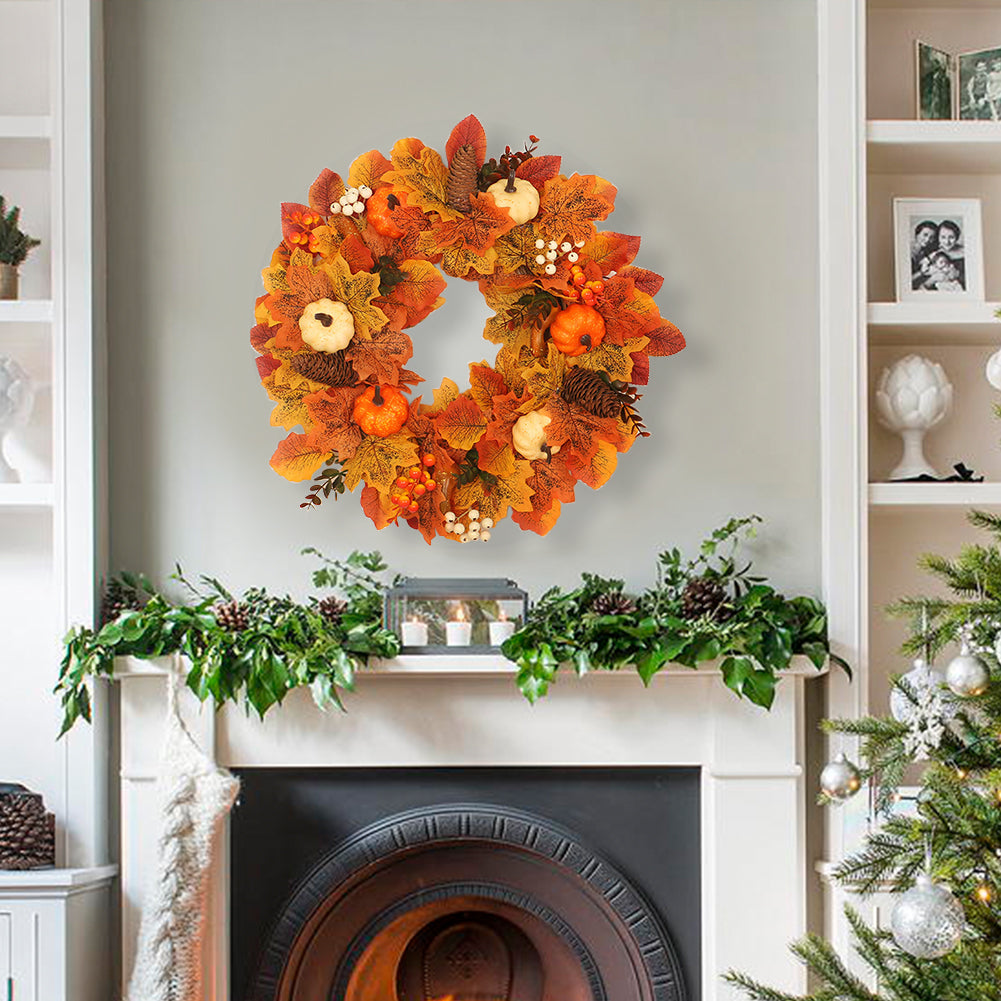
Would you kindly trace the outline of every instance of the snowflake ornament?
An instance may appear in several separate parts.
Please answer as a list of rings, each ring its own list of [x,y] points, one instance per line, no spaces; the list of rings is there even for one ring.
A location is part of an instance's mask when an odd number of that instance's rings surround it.
[[[904,750],[917,761],[929,760],[930,752],[938,749],[945,732],[949,713],[942,694],[937,687],[928,686],[918,689],[915,693],[916,699],[907,722],[908,732],[903,741]]]

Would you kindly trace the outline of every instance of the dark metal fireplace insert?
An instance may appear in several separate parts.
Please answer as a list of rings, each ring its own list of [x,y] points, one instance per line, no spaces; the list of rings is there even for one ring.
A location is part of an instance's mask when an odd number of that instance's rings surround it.
[[[363,785],[352,786],[340,772],[270,769],[247,771],[233,827],[233,997],[250,1001],[694,1001],[698,953],[698,771],[693,769],[423,769],[411,772],[411,782],[434,799],[353,827],[359,804],[319,795],[325,773],[341,793],[355,791],[364,805],[385,773],[384,806],[406,805],[394,794],[405,769],[355,769]],[[319,843],[326,828],[334,835],[325,852],[288,864],[305,842]],[[480,790],[477,802],[437,799],[443,792],[468,792]],[[672,861],[680,855],[689,865],[682,878]],[[662,816],[686,805],[665,830]],[[510,804],[519,781],[524,791],[518,806]],[[539,812],[539,794],[548,792],[546,813]],[[589,812],[584,794],[589,786],[594,794]],[[646,872],[634,871],[638,859],[646,859]]]

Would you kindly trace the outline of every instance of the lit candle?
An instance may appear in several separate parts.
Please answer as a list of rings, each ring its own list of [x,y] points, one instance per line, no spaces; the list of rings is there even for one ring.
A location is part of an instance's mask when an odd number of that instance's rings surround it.
[[[489,636],[491,645],[497,647],[501,646],[506,640],[512,636],[515,630],[515,624],[507,618],[505,611],[501,609],[497,620],[489,622]]]
[[[428,643],[428,626],[416,616],[411,616],[409,620],[405,621],[401,624],[403,645],[408,647],[421,646],[426,646]]]
[[[470,646],[472,624],[466,620],[464,609],[460,603],[454,619],[446,623],[446,642],[448,646]]]

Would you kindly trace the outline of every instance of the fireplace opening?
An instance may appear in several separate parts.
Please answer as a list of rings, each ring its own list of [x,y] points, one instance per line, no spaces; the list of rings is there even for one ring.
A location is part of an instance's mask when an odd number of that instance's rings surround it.
[[[639,882],[576,830],[545,815],[497,802],[436,802],[385,816],[338,839],[304,875],[273,913],[265,934],[242,920],[262,869],[248,870],[246,816],[240,819],[256,789],[245,778],[241,804],[234,819],[233,842],[233,993],[241,1001],[696,1001],[697,992],[686,990],[686,976],[672,931]],[[244,989],[238,955],[256,931],[260,945]],[[698,935],[698,895],[684,899]],[[637,830],[622,830],[621,845],[643,834]],[[693,887],[691,879],[673,886],[682,896]],[[655,885],[662,874],[650,870],[647,880]],[[693,929],[686,926],[682,938],[691,941]]]

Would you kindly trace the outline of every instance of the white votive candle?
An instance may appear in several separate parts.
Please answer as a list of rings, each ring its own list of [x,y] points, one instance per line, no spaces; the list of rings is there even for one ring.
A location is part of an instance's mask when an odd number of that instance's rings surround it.
[[[464,609],[460,606],[457,611],[455,619],[446,623],[446,645],[451,646],[469,646],[471,642],[471,636],[472,624],[466,620]]]
[[[515,623],[505,618],[494,621],[488,622],[489,630],[490,645],[498,647],[506,640],[512,636],[515,631]]]
[[[426,623],[417,619],[413,619],[403,622],[401,628],[403,645],[412,647],[419,646],[426,646],[428,643],[428,627]]]

